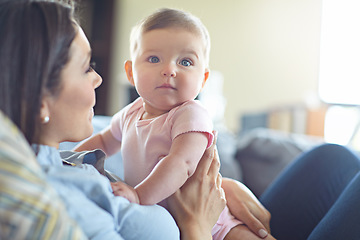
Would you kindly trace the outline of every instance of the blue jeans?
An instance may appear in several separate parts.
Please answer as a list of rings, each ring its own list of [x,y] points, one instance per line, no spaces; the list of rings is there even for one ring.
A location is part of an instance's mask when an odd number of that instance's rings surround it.
[[[348,149],[342,146],[331,144],[325,144],[303,154],[282,172],[282,173],[261,196],[260,200],[272,215],[271,222],[271,232],[274,237],[280,240],[285,239],[289,239],[293,240],[300,239],[351,239],[360,239],[360,161],[357,155]]]

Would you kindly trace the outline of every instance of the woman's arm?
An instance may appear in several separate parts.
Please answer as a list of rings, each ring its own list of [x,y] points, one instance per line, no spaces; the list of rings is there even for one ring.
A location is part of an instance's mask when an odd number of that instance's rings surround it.
[[[219,216],[226,204],[224,192],[221,186],[221,176],[219,173],[220,164],[218,155],[215,148],[216,134],[212,146],[206,150],[200,161],[196,170],[192,176],[187,180],[185,184],[168,199],[169,210],[176,221],[181,233],[181,240],[196,240],[200,239],[205,240],[212,240],[211,231],[217,221]]]
[[[176,221],[181,233],[181,240],[185,240],[212,239],[211,231],[225,205],[224,190],[226,191],[228,207],[233,214],[247,225],[248,228],[261,238],[265,238],[270,231],[269,224],[271,215],[260,203],[247,187],[240,183],[234,180],[225,178],[221,185],[224,189],[220,188],[221,178],[219,171],[220,164],[219,157],[215,148],[216,137],[215,136],[213,145],[208,149],[204,153],[195,172],[180,189],[168,199],[169,209]]]
[[[227,203],[231,213],[238,219],[242,221],[249,229],[261,238],[265,238],[270,232],[270,220],[271,216],[269,212],[265,209],[255,196],[246,186],[239,182],[235,180],[227,178],[223,178],[222,185],[226,195]]]

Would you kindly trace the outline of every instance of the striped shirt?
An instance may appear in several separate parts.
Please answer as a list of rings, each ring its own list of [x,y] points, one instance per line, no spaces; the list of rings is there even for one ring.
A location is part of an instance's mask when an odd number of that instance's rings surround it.
[[[26,141],[13,124],[0,112],[0,239],[83,239],[87,239],[83,232],[73,220],[68,215],[63,203],[57,194],[51,186],[45,182],[45,175],[36,160],[34,153]]]

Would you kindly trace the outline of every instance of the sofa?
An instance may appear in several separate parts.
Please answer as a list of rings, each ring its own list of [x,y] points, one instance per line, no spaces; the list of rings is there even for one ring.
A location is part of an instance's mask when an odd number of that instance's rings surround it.
[[[36,239],[41,239],[48,235],[54,239],[64,239],[64,235],[69,239],[81,239],[85,238],[80,228],[67,215],[64,205],[55,192],[45,181],[45,177],[40,168],[32,151],[26,141],[13,124],[0,113],[0,239],[24,239],[29,235]],[[219,128],[217,145],[221,161],[221,166],[220,170],[223,176],[234,178],[245,183],[258,197],[286,166],[292,162],[297,155],[322,141],[308,137],[284,133],[267,129],[255,129],[241,136],[237,136],[231,133],[224,128]],[[123,177],[121,155],[118,153],[105,160],[105,169],[121,177]],[[109,124],[111,117],[105,116],[95,116],[93,120],[95,134]],[[66,142],[61,144],[60,150],[71,150],[77,143]]]
[[[323,142],[321,138],[306,136],[306,135],[286,133],[281,131],[273,130],[265,128],[255,128],[246,132],[245,134],[234,134],[222,125],[215,125],[215,128],[218,132],[217,146],[221,162],[220,173],[225,177],[229,177],[241,181],[251,189],[255,195],[259,197],[262,193],[284,168],[296,158],[301,153]],[[123,166],[120,152],[106,159],[105,164],[105,169],[123,179]],[[110,124],[111,118],[112,117],[108,116],[95,115],[93,119],[94,135]],[[70,150],[78,143],[63,142],[60,146],[60,150]]]

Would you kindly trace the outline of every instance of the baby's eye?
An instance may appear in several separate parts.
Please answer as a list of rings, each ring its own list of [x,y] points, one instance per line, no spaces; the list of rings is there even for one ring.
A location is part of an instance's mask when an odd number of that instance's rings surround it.
[[[192,61],[188,59],[184,59],[180,61],[180,64],[184,66],[189,66],[193,65]]]
[[[151,63],[158,63],[160,61],[158,57],[154,56],[150,56],[152,57],[149,57],[148,61]]]
[[[90,62],[89,67],[86,72],[87,73],[91,72],[95,70],[96,64],[95,62]]]

